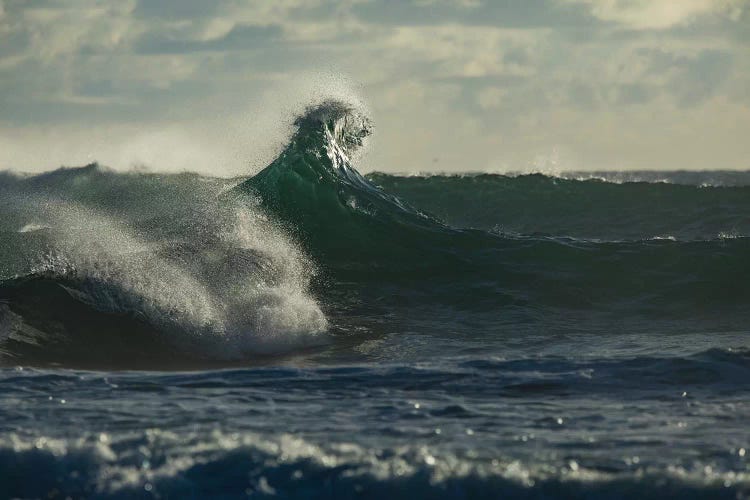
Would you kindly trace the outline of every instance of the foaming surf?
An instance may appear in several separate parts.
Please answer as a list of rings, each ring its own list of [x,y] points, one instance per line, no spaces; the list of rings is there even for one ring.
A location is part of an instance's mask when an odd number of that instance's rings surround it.
[[[16,362],[38,360],[51,363],[80,363],[106,366],[113,358],[137,364],[140,360],[236,360],[324,343],[327,319],[307,290],[315,269],[303,252],[248,199],[243,203],[217,199],[222,187],[186,179],[176,180],[182,199],[145,198],[139,182],[130,185],[114,173],[97,167],[56,172],[54,183],[35,177],[4,185],[4,211],[14,223],[29,220],[15,235],[7,232],[13,259],[6,259],[0,298],[3,311],[3,346]],[[60,193],[60,185],[69,181],[79,186],[79,195]],[[151,206],[119,207],[129,196]],[[79,315],[70,318],[71,306]],[[101,187],[113,189],[99,193]]]

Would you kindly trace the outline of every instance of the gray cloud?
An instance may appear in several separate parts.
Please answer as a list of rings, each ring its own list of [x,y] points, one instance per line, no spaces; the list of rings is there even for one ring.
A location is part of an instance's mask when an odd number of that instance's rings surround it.
[[[650,61],[648,70],[651,74],[666,75],[665,91],[672,92],[682,106],[695,106],[715,95],[723,83],[727,81],[730,76],[733,65],[733,56],[729,51],[712,49],[702,50],[696,54],[685,55],[676,53],[672,53],[659,49],[644,49],[639,52],[646,55]]]
[[[201,19],[213,16],[220,12],[225,3],[220,0],[213,0],[209,1],[201,0],[138,0],[137,4],[134,10],[134,15],[141,18],[158,18],[168,20]]]
[[[617,102],[625,105],[640,104],[644,104],[652,100],[654,96],[654,90],[645,85],[639,84],[626,84],[618,87],[617,90]]]
[[[177,39],[169,38],[157,33],[148,33],[136,42],[135,47],[136,52],[143,54],[176,54],[206,51],[251,50],[269,46],[280,40],[283,32],[279,25],[256,26],[250,25],[239,25],[233,27],[228,33],[217,38],[206,40],[184,39]]]
[[[386,0],[382,1],[372,1],[355,5],[353,12],[363,20],[394,25],[427,25],[451,23],[471,25],[479,25],[510,28],[552,27],[559,28],[572,26],[583,27],[591,24],[588,12],[579,5],[567,5],[551,0],[527,0],[520,2],[513,0],[496,0],[481,2],[438,1],[426,2],[414,0]]]
[[[572,106],[578,109],[587,110],[594,110],[598,105],[599,98],[594,88],[590,85],[584,82],[573,82],[569,85],[568,92],[568,97]]]

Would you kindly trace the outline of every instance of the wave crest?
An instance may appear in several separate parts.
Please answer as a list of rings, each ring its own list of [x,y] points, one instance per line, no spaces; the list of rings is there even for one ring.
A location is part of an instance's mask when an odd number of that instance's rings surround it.
[[[301,129],[312,128],[317,128],[322,124],[327,133],[330,134],[329,142],[350,153],[363,145],[366,137],[370,136],[373,131],[372,122],[362,109],[344,101],[328,99],[319,104],[308,107],[304,113],[295,119],[294,124]]]

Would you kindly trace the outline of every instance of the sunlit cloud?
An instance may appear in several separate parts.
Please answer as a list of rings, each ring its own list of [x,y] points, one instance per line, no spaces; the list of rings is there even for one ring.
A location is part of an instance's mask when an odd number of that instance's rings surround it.
[[[663,29],[691,23],[702,17],[713,16],[738,21],[747,7],[747,0],[671,0],[659,1],[637,0],[561,0],[566,3],[581,4],[588,6],[592,14],[602,20],[616,22],[637,29]]]

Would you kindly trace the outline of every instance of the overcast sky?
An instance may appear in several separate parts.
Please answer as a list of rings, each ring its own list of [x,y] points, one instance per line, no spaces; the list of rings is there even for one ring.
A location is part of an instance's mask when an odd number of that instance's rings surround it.
[[[194,170],[222,175],[249,173],[264,165],[280,147],[295,112],[306,103],[330,94],[363,101],[373,118],[376,134],[360,169],[388,171],[471,171],[617,169],[750,169],[750,0],[350,0],[346,1],[302,0],[253,1],[223,0],[60,1],[0,0],[0,167],[36,171],[97,161],[120,169],[140,165],[159,170]]]

